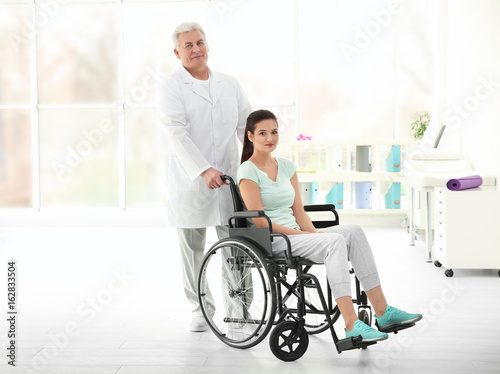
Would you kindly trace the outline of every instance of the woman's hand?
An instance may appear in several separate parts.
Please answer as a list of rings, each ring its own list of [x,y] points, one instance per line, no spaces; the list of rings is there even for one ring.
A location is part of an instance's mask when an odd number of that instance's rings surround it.
[[[314,231],[312,231],[300,230],[300,233],[305,234],[309,234],[324,233],[324,231],[321,231],[314,229]]]

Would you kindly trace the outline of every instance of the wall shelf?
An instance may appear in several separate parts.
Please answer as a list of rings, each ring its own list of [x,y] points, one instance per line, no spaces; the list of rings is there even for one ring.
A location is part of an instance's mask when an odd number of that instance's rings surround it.
[[[376,182],[385,181],[404,181],[404,174],[400,172],[361,172],[348,171],[344,172],[297,172],[299,182],[331,182],[329,181],[338,182],[353,182],[372,181]]]
[[[343,183],[343,197],[342,210],[354,212],[359,215],[401,215],[406,207],[406,199],[405,176],[401,171],[386,171],[386,161],[394,145],[398,145],[400,152],[400,165],[412,140],[376,139],[359,139],[351,141],[298,141],[288,144],[292,152],[294,162],[297,166],[299,183],[304,184],[310,183],[309,188],[301,188],[302,193],[312,190],[314,184],[315,193],[313,201],[303,195],[304,203],[327,203],[327,195],[336,183]],[[385,197],[392,185],[397,183],[399,198],[395,209],[386,208]],[[368,186],[372,188],[365,187],[365,202],[369,209],[357,209],[361,206],[356,202],[356,188],[360,187],[357,182],[369,182]],[[368,169],[361,168],[361,164],[356,165],[358,161],[356,151],[358,146],[369,146],[367,165],[369,165]],[[356,171],[361,170],[372,170],[370,171]]]

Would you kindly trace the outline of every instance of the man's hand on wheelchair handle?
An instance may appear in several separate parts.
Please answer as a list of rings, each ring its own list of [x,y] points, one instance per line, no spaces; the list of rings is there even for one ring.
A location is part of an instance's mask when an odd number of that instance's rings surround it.
[[[221,172],[211,167],[203,172],[201,175],[207,187],[211,189],[215,189],[219,188],[225,184],[229,184],[226,182],[222,181],[221,177],[224,173]]]

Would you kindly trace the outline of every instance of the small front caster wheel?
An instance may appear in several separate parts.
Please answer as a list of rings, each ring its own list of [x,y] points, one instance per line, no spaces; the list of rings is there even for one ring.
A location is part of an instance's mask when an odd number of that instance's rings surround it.
[[[270,348],[273,354],[279,359],[283,361],[294,361],[302,357],[308,348],[309,338],[306,330],[303,328],[299,336],[295,336],[298,329],[298,323],[294,321],[285,321],[278,324],[271,333],[269,340]]]
[[[362,309],[364,310],[360,310],[358,314],[358,319],[362,321],[364,323],[369,326],[371,325],[371,319],[370,314],[366,311],[368,310]],[[364,346],[366,347],[362,347],[362,349],[366,349],[368,347]]]
[[[364,309],[360,311],[359,311],[358,315],[358,319],[365,323],[365,324],[369,326],[371,325],[371,321],[369,313],[365,310]]]
[[[452,269],[449,269],[445,271],[445,276],[448,277],[453,277],[454,273]]]
[[[434,261],[434,265],[437,267],[441,267],[442,265],[439,261],[435,260],[437,261]]]

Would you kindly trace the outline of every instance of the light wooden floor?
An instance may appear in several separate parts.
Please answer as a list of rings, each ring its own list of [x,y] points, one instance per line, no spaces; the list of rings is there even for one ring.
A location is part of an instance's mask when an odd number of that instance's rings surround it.
[[[443,271],[424,261],[423,250],[409,246],[406,231],[400,228],[384,229],[370,228],[367,233],[374,250],[386,295],[391,304],[409,311],[420,311],[425,317],[418,325],[365,350],[349,351],[337,354],[329,332],[311,337],[308,351],[299,361],[284,363],[275,358],[269,349],[267,339],[256,347],[245,350],[232,349],[221,342],[210,332],[200,333],[189,332],[190,308],[183,295],[180,267],[175,230],[163,228],[50,228],[0,228],[0,321],[0,373],[105,373],[113,374],[146,373],[324,373],[464,373],[500,373],[500,279],[494,270],[456,271],[454,278],[445,278]],[[6,282],[7,262],[15,258],[18,268],[18,313],[17,371],[7,365]],[[343,338],[342,326],[338,325],[337,330]]]

